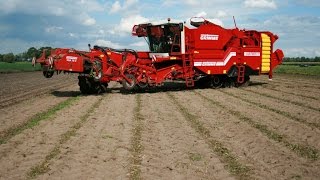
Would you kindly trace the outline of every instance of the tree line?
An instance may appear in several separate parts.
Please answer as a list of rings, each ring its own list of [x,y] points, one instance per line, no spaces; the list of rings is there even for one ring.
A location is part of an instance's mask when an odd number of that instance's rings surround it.
[[[12,53],[2,54],[0,54],[0,62],[8,62],[10,63],[20,61],[31,61],[33,57],[39,58],[41,55],[44,49],[50,50],[54,48],[50,47],[41,47],[38,49],[34,47],[31,47],[26,51],[22,53],[16,54],[16,55]],[[320,57],[316,56],[316,57],[309,58],[311,57],[285,57],[283,61],[286,62],[320,62]]]
[[[31,47],[26,51],[22,53],[16,54],[10,53],[4,54],[0,54],[0,62],[6,62],[10,63],[22,61],[31,61],[33,57],[39,58],[41,55],[44,49],[50,50],[48,52],[52,49],[54,48],[50,47],[41,47],[38,49],[34,47]]]
[[[312,58],[306,57],[286,57],[282,60],[285,62],[320,62],[320,57],[317,56]]]

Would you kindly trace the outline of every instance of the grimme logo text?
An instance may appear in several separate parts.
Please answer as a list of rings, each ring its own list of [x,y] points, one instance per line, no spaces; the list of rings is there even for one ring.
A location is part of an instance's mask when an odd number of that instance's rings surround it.
[[[219,35],[209,34],[201,34],[200,36],[200,40],[214,40],[215,41],[219,39]]]

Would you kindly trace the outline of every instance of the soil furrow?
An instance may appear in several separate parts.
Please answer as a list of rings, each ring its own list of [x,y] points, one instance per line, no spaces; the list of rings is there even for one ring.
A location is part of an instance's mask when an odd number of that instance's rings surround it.
[[[2,168],[0,170],[0,179],[24,179],[29,169],[37,164],[41,163],[60,140],[60,136],[66,132],[79,121],[79,120],[91,106],[100,97],[96,96],[86,96],[84,97],[80,97],[79,101],[74,102],[72,106],[60,110],[56,113],[55,118],[50,119],[50,121],[40,121],[38,125],[30,129],[27,129],[10,139],[6,144],[2,144],[0,147],[1,158],[0,165]]]
[[[293,83],[278,81],[272,81],[269,83],[273,85],[274,84],[275,84],[287,87],[289,88],[292,87],[296,88],[301,89],[307,90],[313,92],[318,91],[319,88],[320,90],[320,87],[318,86],[312,85],[302,84],[304,83],[300,84],[298,84],[291,82]]]
[[[195,116],[203,126],[210,130],[209,132],[211,136],[217,139],[236,156],[238,161],[244,164],[251,169],[250,173],[250,177],[254,179],[289,179],[298,176],[305,178],[314,178],[320,175],[318,170],[319,166],[319,161],[313,161],[299,156],[295,153],[279,143],[277,143],[264,135],[258,130],[247,123],[242,121],[236,116],[230,113],[227,109],[217,106],[213,106],[210,102],[206,101],[190,92],[177,92],[175,96],[181,104],[183,104],[187,111]]]
[[[231,114],[235,116],[240,120],[247,123],[258,130],[270,139],[282,144],[283,145],[299,155],[306,158],[313,160],[317,160],[319,157],[319,150],[311,146],[307,145],[293,143],[289,140],[288,140],[284,134],[281,134],[271,129],[267,126],[266,125],[256,121],[251,118],[240,111],[235,110],[235,108],[230,106],[224,105],[220,102],[216,100],[214,100],[203,95],[202,92],[196,92],[196,94],[200,96],[203,99],[209,101],[212,105],[217,106],[221,107],[219,108],[225,109]],[[247,113],[249,112],[245,111],[247,115]]]
[[[277,78],[277,80],[286,82],[287,83],[291,83],[298,84],[296,83],[302,84],[314,86],[320,86],[319,81],[309,81],[311,80],[307,81],[304,79],[299,80],[301,79],[297,79],[293,77],[291,78]]]
[[[303,95],[308,94],[308,96],[312,95],[312,96],[317,98],[318,96],[318,89],[316,88],[312,88],[306,87],[305,88],[303,83],[299,84],[291,83],[293,84],[284,83],[276,78],[279,76],[275,77],[272,81],[267,80],[264,76],[254,76],[250,78],[253,84],[257,85],[262,84],[260,85],[274,88],[290,92],[296,92],[297,94],[301,94]]]
[[[94,110],[94,111],[82,128],[78,130],[77,134],[71,138],[68,142],[62,145],[61,150],[58,156],[50,161],[50,170],[44,174],[40,175],[37,179],[46,179],[50,178],[63,179],[126,179],[130,177],[128,170],[130,167],[130,161],[131,157],[130,150],[130,141],[134,119],[135,95],[124,95],[117,93],[110,93],[108,98],[102,101],[100,106]]]
[[[40,97],[36,97],[22,102],[13,106],[8,107],[1,109],[0,110],[0,125],[1,123],[0,130],[0,137],[2,137],[6,130],[7,131],[11,128],[17,127],[31,119],[31,118],[36,116],[36,114],[47,111],[49,109],[62,102],[66,100],[70,97],[79,95],[79,91],[74,91],[72,90],[76,88],[72,86],[65,88],[59,90],[62,92],[58,92],[54,94],[47,94]],[[59,96],[62,95],[63,93],[63,96]]]
[[[183,106],[173,94],[167,93],[170,98],[178,108],[185,118],[191,125],[195,130],[198,133],[204,138],[212,151],[220,157],[222,162],[226,163],[226,169],[232,174],[242,179],[246,179],[250,177],[250,172],[249,168],[245,165],[239,162],[236,156],[229,150],[231,149],[226,148],[223,143],[222,143],[212,136],[211,135],[210,130],[202,123],[204,122],[199,121],[199,117],[198,117],[193,114],[189,113],[189,110]]]
[[[142,107],[141,112],[145,120],[145,126],[142,135],[143,156],[142,160],[141,175],[141,179],[233,179],[232,175],[224,168],[225,164],[220,161],[219,156],[215,155],[212,151],[204,138],[196,133],[174,103],[168,97],[165,93],[147,93],[142,95]]]
[[[100,97],[79,119],[69,130],[61,135],[60,134],[59,140],[58,142],[50,152],[46,155],[44,160],[40,163],[32,167],[28,173],[27,174],[27,178],[29,179],[33,179],[40,175],[45,173],[50,170],[50,161],[58,156],[61,152],[62,145],[66,143],[71,137],[76,135],[76,133],[83,125],[83,124],[87,122],[89,117],[96,108],[99,107],[104,97]]]
[[[9,98],[4,98],[1,100],[0,101],[0,109],[6,107],[11,106],[15,104],[19,103],[28,99],[44,95],[45,94],[52,92],[58,89],[64,88],[71,85],[70,81],[66,83],[64,83],[56,85],[51,85],[43,87],[38,87],[34,89],[30,90],[26,90],[25,92],[20,93],[7,97]]]
[[[305,98],[311,99],[314,100],[320,100],[320,98],[318,98],[313,96],[301,94],[298,94],[302,92],[298,91],[300,92],[295,92],[291,90],[293,89],[289,89],[286,91],[285,92],[284,88],[280,88],[282,89],[278,88],[278,90],[276,87],[266,86],[263,85],[262,87],[266,89],[271,90],[273,92],[280,92],[286,94],[300,97]]]
[[[288,82],[289,83],[291,82],[295,84],[299,83],[302,84],[310,85],[315,86],[313,85],[320,87],[319,79],[313,79],[315,80],[308,79],[306,82],[306,77],[302,78],[298,78],[294,76],[289,76],[287,77],[277,77],[277,80],[282,81]]]
[[[72,83],[76,84],[77,80],[76,75],[73,74],[69,75],[63,75],[55,76],[49,79],[43,77],[42,72],[31,72],[27,73],[22,73],[4,74],[0,74],[0,95],[1,99],[2,99],[9,96],[14,96],[18,94],[24,93],[35,89],[39,89],[44,88],[47,86],[55,85],[57,86],[66,82],[69,82],[69,84],[73,84]]]
[[[76,95],[75,97],[71,97],[63,101],[49,109],[43,112],[40,112],[36,114],[25,122],[16,126],[14,126],[5,130],[5,131],[1,133],[0,142],[0,144],[4,144],[5,143],[12,138],[17,135],[24,131],[24,130],[33,128],[35,126],[39,125],[40,122],[46,120],[47,120],[52,117],[59,111],[72,105],[74,101],[78,100],[78,98]]]
[[[281,74],[275,74],[276,78],[284,79],[288,79],[293,80],[291,79],[298,80],[307,80],[309,82],[319,82],[319,78],[318,78],[319,76],[304,75],[298,74],[283,74],[279,73]]]
[[[230,89],[226,89],[222,90],[218,90],[221,92],[227,95],[232,96],[239,99],[244,101],[255,105],[260,107],[261,108],[269,110],[273,112],[275,112],[284,116],[290,119],[304,124],[312,128],[315,128],[320,129],[320,123],[318,117],[317,112],[313,112],[307,109],[297,108],[296,108],[292,105],[288,106],[287,104],[283,104],[283,102],[281,102],[274,100],[269,100],[266,98],[259,98],[261,97],[253,95],[252,93],[248,94],[241,92],[237,89],[237,91]]]
[[[144,118],[141,114],[141,95],[137,93],[136,98],[136,105],[134,109],[134,119],[132,131],[131,144],[130,152],[132,157],[131,160],[130,168],[129,169],[130,179],[141,179],[141,168],[140,170],[142,160],[141,153],[143,149],[143,147],[141,144],[142,133],[144,124]]]
[[[294,144],[301,144],[305,146],[309,146],[314,147],[320,151],[320,142],[317,137],[320,135],[320,130],[309,127],[302,123],[295,121],[293,121],[289,118],[277,113],[242,100],[234,97],[226,95],[222,92],[215,90],[198,90],[195,92],[198,92],[205,96],[218,102],[222,105],[227,107],[232,110],[242,112],[242,114],[253,120],[258,123],[271,129],[271,130],[283,135],[283,137]]]
[[[269,91],[265,91],[265,90],[260,88],[258,89],[241,88],[237,88],[240,90],[257,94],[261,96],[262,96],[285,102],[302,107],[303,108],[312,109],[312,110],[320,112],[320,107],[319,109],[320,104],[318,101],[314,102],[308,101],[302,100],[304,99],[296,98],[291,96],[287,97],[282,94],[276,93],[269,93]]]

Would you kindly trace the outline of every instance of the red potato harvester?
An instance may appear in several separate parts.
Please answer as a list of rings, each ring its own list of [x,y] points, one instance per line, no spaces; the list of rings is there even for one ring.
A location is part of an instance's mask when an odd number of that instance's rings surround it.
[[[193,17],[189,22],[193,27],[188,27],[183,23],[171,23],[169,18],[167,23],[159,24],[151,24],[151,23],[135,25],[132,30],[132,35],[145,38],[149,46],[149,51],[145,52],[137,51],[130,49],[115,49],[107,47],[95,46],[87,52],[70,49],[59,48],[52,50],[49,55],[45,52],[35,62],[41,64],[44,76],[48,78],[53,77],[54,71],[59,72],[79,73],[78,77],[79,81],[80,91],[85,94],[105,92],[109,81],[115,81],[120,82],[126,90],[144,89],[163,85],[164,81],[169,80],[176,80],[185,81],[186,87],[192,87],[196,85],[208,87],[217,88],[224,86],[240,86],[247,85],[251,75],[258,75],[265,74],[272,78],[272,71],[279,63],[280,65],[284,56],[283,51],[278,49],[274,51],[273,46],[279,36],[267,31],[245,30],[241,30],[237,28],[231,29],[226,29],[207,20],[199,21],[193,21]]]

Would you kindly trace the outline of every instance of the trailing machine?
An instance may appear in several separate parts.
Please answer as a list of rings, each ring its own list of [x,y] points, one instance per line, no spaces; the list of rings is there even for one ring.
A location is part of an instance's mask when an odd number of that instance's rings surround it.
[[[135,25],[132,30],[132,35],[145,38],[149,47],[149,51],[137,51],[130,49],[114,49],[109,47],[93,46],[89,46],[89,51],[81,51],[73,49],[66,49],[60,48],[54,49],[49,53],[44,51],[41,57],[34,61],[42,65],[43,75],[47,78],[52,77],[55,71],[58,74],[62,72],[78,73],[80,91],[85,94],[105,92],[109,81],[115,81],[120,82],[124,88],[128,90],[143,89],[160,86],[167,80],[177,80],[184,81],[187,87],[202,86],[215,88],[231,86],[239,86],[246,85],[249,81],[251,75],[258,75],[265,74],[272,78],[272,72],[275,67],[282,62],[284,55],[281,49],[274,50],[273,45],[279,36],[267,31],[245,30],[241,30],[237,28],[231,29],[226,29],[207,20],[197,21],[190,20],[191,26],[187,27],[185,23],[171,23],[169,18],[167,23],[159,24],[152,24],[150,23]]]

